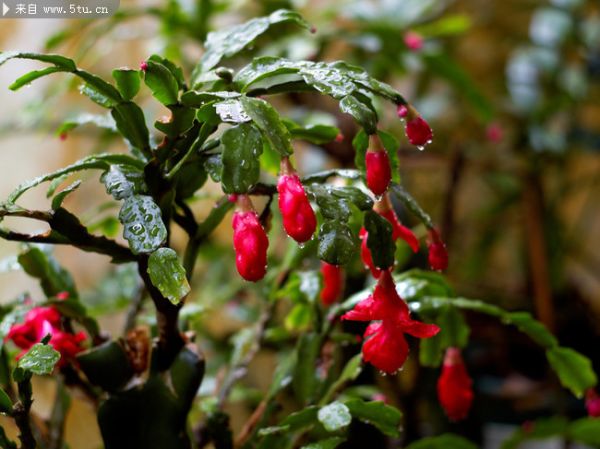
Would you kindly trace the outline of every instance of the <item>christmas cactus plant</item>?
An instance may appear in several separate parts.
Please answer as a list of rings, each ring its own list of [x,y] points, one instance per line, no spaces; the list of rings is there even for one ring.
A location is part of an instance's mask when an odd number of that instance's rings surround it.
[[[320,62],[260,56],[242,65],[228,64],[271,27],[312,27],[296,13],[282,10],[208,35],[203,56],[189,77],[174,62],[153,54],[136,69],[115,68],[110,82],[77,66],[73,60],[59,55],[21,52],[0,53],[0,65],[12,59],[30,59],[48,66],[24,75],[9,86],[14,91],[42,77],[64,71],[81,81],[81,93],[109,112],[91,121],[123,137],[123,152],[93,154],[66,167],[21,184],[0,206],[0,220],[15,216],[45,223],[47,230],[31,234],[7,227],[0,228],[0,237],[25,244],[16,260],[24,271],[39,281],[45,298],[24,297],[1,309],[0,412],[12,417],[19,431],[19,445],[0,430],[1,448],[63,448],[62,431],[70,394],[82,393],[97,410],[98,423],[106,449],[131,448],[287,448],[334,449],[353,437],[347,430],[355,422],[365,422],[390,441],[401,441],[404,424],[400,398],[382,397],[373,386],[372,376],[401,375],[407,361],[439,372],[436,396],[449,421],[467,418],[476,394],[462,351],[468,345],[469,326],[463,312],[488,315],[522,331],[543,348],[562,385],[579,398],[586,397],[591,416],[598,415],[596,377],[587,358],[563,345],[527,312],[510,312],[487,302],[456,296],[442,273],[450,262],[443,239],[432,220],[400,183],[397,137],[379,128],[379,115],[389,110],[404,121],[407,141],[422,150],[434,137],[425,119],[397,90],[344,61]],[[113,263],[135,268],[142,287],[128,298],[131,312],[123,335],[108,334],[88,310],[71,276],[50,253],[51,245],[65,245],[109,257]],[[228,281],[234,285],[226,304],[256,298],[258,314],[236,333],[233,348],[217,350],[207,343],[191,321],[196,294],[205,288],[198,260],[222,222],[226,222],[232,240],[225,254],[211,255],[231,262]],[[353,138],[356,167],[305,173],[294,151],[304,141],[317,146],[344,139],[335,125],[298,123],[280,112],[276,96],[306,93],[331,97],[362,129]],[[123,240],[90,228],[89,220],[68,210],[63,202],[83,184],[79,179],[65,186],[68,177],[96,175],[120,210],[112,217],[120,222]],[[278,364],[267,376],[270,387],[248,402],[252,413],[235,433],[226,406],[257,354],[265,348],[277,352]],[[47,420],[32,419],[32,376],[53,376],[58,386],[55,413]],[[153,132],[147,126],[149,115],[135,100],[143,85],[171,115],[155,121]],[[429,269],[398,272],[395,266],[397,249],[426,254]],[[471,448],[473,443],[448,433],[412,443],[410,447]],[[24,193],[48,182],[49,208],[36,211],[19,205]],[[589,442],[590,429],[599,431],[598,422],[589,418],[571,424],[563,430],[573,440]],[[222,191],[209,209],[199,211],[194,202],[217,187]],[[401,222],[399,211],[411,214],[422,224],[413,230]],[[358,287],[348,274],[357,264],[368,282]],[[140,318],[145,298],[150,298],[155,317]],[[64,139],[79,123],[67,122],[57,131]],[[174,242],[178,228],[186,234],[184,246]]]

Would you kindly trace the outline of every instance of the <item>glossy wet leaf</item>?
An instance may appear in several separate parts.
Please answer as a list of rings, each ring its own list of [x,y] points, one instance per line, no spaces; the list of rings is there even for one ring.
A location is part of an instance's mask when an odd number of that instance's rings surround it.
[[[139,70],[127,69],[116,69],[111,73],[116,82],[119,91],[124,100],[128,101],[133,99],[139,91],[141,86],[141,79]]]
[[[144,73],[144,80],[146,84],[150,89],[154,97],[163,104],[167,106],[177,104],[179,87],[177,80],[170,70],[161,63],[150,60],[146,61],[147,68]]]
[[[63,122],[56,130],[55,134],[59,136],[81,126],[92,124],[99,128],[115,132],[117,131],[116,125],[111,115],[107,114],[94,114],[84,113]]]
[[[143,111],[135,103],[129,102],[125,102],[118,105],[112,109],[111,114],[119,131],[123,136],[133,147],[143,151],[149,149],[149,132],[145,120]]]
[[[12,405],[13,405],[11,400],[7,393],[2,389],[0,387],[0,413],[8,414],[12,412]]]
[[[77,355],[77,360],[81,369],[92,384],[100,386],[104,390],[111,392],[123,387],[133,374],[133,370],[128,359],[126,352],[122,345],[115,341],[108,341],[100,345],[89,349]]]
[[[124,227],[124,231],[123,236],[128,242],[131,249],[134,254],[148,254],[153,252],[160,247],[167,237],[167,231],[162,220],[161,211],[152,198],[153,197],[142,195],[134,195],[127,198],[124,203],[119,214],[119,219]]]
[[[160,291],[163,296],[167,298],[174,304],[181,302],[190,291],[190,286],[187,279],[185,270],[180,261],[176,252],[170,248],[160,248],[150,255],[148,263],[148,273],[153,285]]]
[[[36,343],[19,359],[17,366],[22,369],[38,375],[44,375],[51,374],[54,369],[54,367],[61,357],[60,353],[51,346],[46,344]]]
[[[289,131],[284,124],[279,116],[278,112],[267,102],[261,99],[246,97],[241,97],[241,103],[246,113],[248,114],[267,140],[273,149],[283,156],[289,156],[294,152],[291,144],[291,136]]]
[[[320,227],[318,238],[318,255],[319,259],[323,260],[333,265],[344,265],[349,262],[356,249],[358,242],[350,229],[346,224],[332,221],[327,221]]]
[[[67,292],[72,296],[77,296],[74,282],[69,272],[60,265],[53,255],[37,246],[28,246],[18,257],[18,261],[27,274],[39,280],[42,289],[46,296],[51,297],[62,292]]]
[[[367,244],[372,256],[374,265],[382,270],[386,270],[394,264],[395,243],[392,237],[393,228],[390,222],[385,218],[373,211],[366,211],[364,218],[364,226],[368,233]]]
[[[549,348],[556,346],[558,342],[556,338],[542,323],[534,319],[530,313],[526,312],[512,312],[506,314],[506,320],[512,324],[518,327],[520,331],[525,333],[532,338],[535,342],[544,347]]]
[[[333,126],[319,124],[311,125],[301,126],[290,120],[285,120],[284,118],[283,122],[290,132],[293,139],[300,139],[319,145],[331,142],[336,139],[340,131],[337,127]]]
[[[17,58],[18,59],[24,59],[35,60],[52,64],[67,71],[72,71],[76,70],[76,66],[73,60],[60,55],[50,54],[43,54],[28,52],[11,51],[9,52],[4,52],[0,53],[0,65],[11,59]]]
[[[592,368],[591,361],[586,357],[572,349],[563,347],[555,347],[545,351],[550,364],[558,376],[560,381],[563,386],[571,390],[574,395],[578,397],[582,397],[585,391],[590,388],[595,386],[597,382],[597,378]]]
[[[170,106],[171,114],[167,121],[162,120],[158,120],[154,123],[155,128],[159,130],[171,138],[175,139],[189,131],[193,126],[196,115],[196,110],[180,105]]]
[[[340,445],[341,443],[345,441],[343,438],[337,437],[333,437],[306,445],[300,449],[334,449]]]
[[[111,165],[109,170],[103,173],[100,180],[103,182],[108,193],[118,200],[122,200],[135,194],[144,193],[147,188],[145,184],[143,172],[135,167],[119,165]]]
[[[69,195],[75,191],[79,188],[81,184],[80,179],[71,184],[61,191],[54,196],[51,203],[51,209],[55,210],[61,207],[63,202],[66,198]]]
[[[321,340],[320,336],[314,333],[306,333],[301,335],[297,345],[297,359],[293,375],[292,386],[297,399],[302,403],[308,403],[314,396],[317,385],[317,380],[315,370],[316,361],[320,351],[321,344]]]
[[[261,134],[252,124],[241,124],[224,132],[221,138],[222,158],[222,169],[220,177],[222,184],[224,193],[246,193],[254,185],[259,181],[260,171],[259,157],[263,149],[263,144]]]
[[[352,417],[368,424],[374,425],[383,433],[392,437],[398,437],[400,433],[402,414],[399,410],[394,407],[388,405],[381,401],[372,401],[368,402],[360,399],[351,399],[344,402],[350,412]]]
[[[332,432],[345,428],[350,424],[352,417],[348,408],[345,404],[336,401],[321,408],[318,413],[318,419],[327,431]]]
[[[214,104],[215,111],[222,121],[228,123],[242,123],[250,121],[251,117],[246,113],[240,101],[236,99],[231,99],[229,100],[221,101]]]
[[[341,111],[352,116],[356,121],[359,124],[363,127],[368,134],[374,134],[377,130],[377,115],[370,105],[362,101],[354,95],[348,95],[341,99],[339,106]]]

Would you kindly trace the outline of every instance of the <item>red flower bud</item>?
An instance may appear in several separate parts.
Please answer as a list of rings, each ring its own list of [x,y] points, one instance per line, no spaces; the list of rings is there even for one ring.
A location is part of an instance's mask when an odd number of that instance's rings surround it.
[[[59,139],[62,141],[66,141],[68,137],[68,134],[65,132],[61,132],[59,136]]]
[[[391,167],[389,158],[379,138],[376,134],[369,136],[369,148],[366,153],[365,157],[366,171],[366,179],[368,188],[376,195],[381,195],[386,191],[391,180]]]
[[[413,31],[409,31],[404,34],[404,42],[407,48],[412,51],[416,51],[420,50],[423,46],[423,38],[420,34]]]
[[[600,417],[600,397],[594,389],[587,389],[585,396],[585,404],[588,414],[588,416],[593,417]]]
[[[344,288],[343,277],[343,269],[339,266],[330,264],[323,261],[321,263],[321,271],[323,278],[323,288],[321,292],[321,301],[324,305],[329,306],[338,300],[341,296]]]
[[[448,265],[448,255],[445,243],[441,239],[439,233],[434,229],[429,230],[429,241],[428,246],[429,254],[428,259],[430,266],[432,270],[441,271],[445,270]]]
[[[335,138],[335,142],[339,143],[343,142],[345,138],[344,134],[340,133],[338,133]]]
[[[56,299],[63,301],[68,299],[70,296],[69,292],[65,291],[63,291],[56,294]]]
[[[472,380],[467,371],[462,358],[460,349],[452,347],[446,350],[441,374],[438,380],[437,386],[438,398],[440,403],[449,419],[453,421],[463,420],[468,414],[474,397],[472,386]]]
[[[316,218],[300,179],[291,166],[288,159],[284,157],[281,164],[281,174],[277,186],[279,194],[279,208],[281,212],[283,220],[283,225],[288,235],[301,244],[311,239],[316,229]]]
[[[399,117],[406,119],[405,132],[410,143],[421,148],[430,143],[432,139],[433,135],[432,131],[429,125],[411,105],[399,105],[397,111]]]
[[[232,225],[234,230],[233,241],[236,257],[236,266],[239,273],[246,280],[255,282],[263,278],[266,273],[267,257],[267,250],[269,243],[268,238],[264,229],[260,223],[259,218],[253,207],[248,195],[239,195],[238,202],[240,209],[235,212],[233,216]]]
[[[486,129],[486,137],[489,142],[494,143],[500,143],[503,138],[503,130],[499,123],[495,122],[490,123]]]
[[[140,64],[140,70],[144,72],[146,72],[148,68],[148,63],[146,61],[142,61]]]

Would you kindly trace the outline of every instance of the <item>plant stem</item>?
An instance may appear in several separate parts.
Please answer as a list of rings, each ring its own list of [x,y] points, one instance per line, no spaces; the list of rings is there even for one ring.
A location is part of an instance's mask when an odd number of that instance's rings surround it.
[[[18,428],[20,433],[19,436],[21,443],[20,449],[35,449],[37,445],[33,432],[30,419],[30,411],[32,403],[32,392],[31,377],[29,374],[25,379],[17,383],[18,386],[19,400],[13,407],[13,411],[12,415]]]

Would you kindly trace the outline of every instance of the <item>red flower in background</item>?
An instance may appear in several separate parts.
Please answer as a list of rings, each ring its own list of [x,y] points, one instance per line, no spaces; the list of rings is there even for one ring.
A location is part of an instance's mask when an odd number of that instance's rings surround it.
[[[445,243],[442,241],[440,236],[437,230],[431,229],[429,232],[429,239],[428,248],[429,252],[428,259],[431,269],[438,271],[442,271],[446,269],[448,265],[448,255]]]
[[[585,396],[585,404],[589,417],[600,417],[600,397],[594,389],[587,389]]]
[[[474,394],[472,388],[472,380],[467,371],[459,348],[450,347],[446,351],[442,368],[442,372],[438,380],[437,386],[438,398],[440,403],[449,419],[455,421],[464,419],[468,414],[473,400]]]
[[[399,238],[405,241],[415,253],[419,251],[419,243],[417,238],[411,230],[400,223],[394,211],[387,195],[385,195],[382,199],[377,202],[374,207],[375,212],[387,219],[392,226],[392,238],[394,242]],[[367,244],[368,233],[364,227],[359,231],[359,237],[361,240],[361,258],[366,267],[368,267],[375,278],[379,277],[381,270],[374,266],[371,253]]]
[[[316,229],[316,219],[315,215],[300,179],[291,165],[288,158],[283,158],[281,162],[281,174],[278,181],[277,188],[279,195],[278,201],[283,220],[283,225],[287,234],[299,243],[305,242],[311,239]]]
[[[83,350],[82,344],[85,340],[86,336],[84,332],[74,333],[66,332],[62,329],[60,313],[53,307],[34,307],[26,313],[23,323],[13,325],[10,329],[6,337],[7,340],[12,340],[16,346],[23,350],[18,356],[18,359],[24,354],[35,344],[40,342],[45,336],[50,335],[50,339],[49,344],[61,354],[61,358],[58,363],[58,367],[62,367],[75,357],[75,355]]]
[[[403,39],[405,44],[408,49],[412,51],[416,51],[420,50],[423,46],[423,37],[419,33],[412,31],[407,31],[404,35]]]
[[[321,292],[321,301],[324,305],[328,306],[334,303],[341,297],[343,290],[343,269],[339,266],[330,264],[323,261],[321,263],[321,271],[323,278],[323,288]]]
[[[247,195],[238,195],[237,200],[239,208],[233,215],[232,225],[234,230],[233,241],[236,257],[236,266],[239,273],[246,280],[255,282],[263,278],[266,273],[267,257],[267,251],[269,243],[266,233],[260,222],[257,214],[252,205],[251,201]]]
[[[394,373],[402,367],[408,355],[409,349],[404,334],[408,334],[420,338],[428,338],[437,334],[440,330],[438,326],[417,321],[411,319],[407,304],[399,297],[390,271],[386,270],[381,273],[373,294],[361,301],[350,311],[343,315],[342,319],[357,321],[381,320],[370,324],[364,334],[365,340],[362,349],[363,359],[386,373]]]

